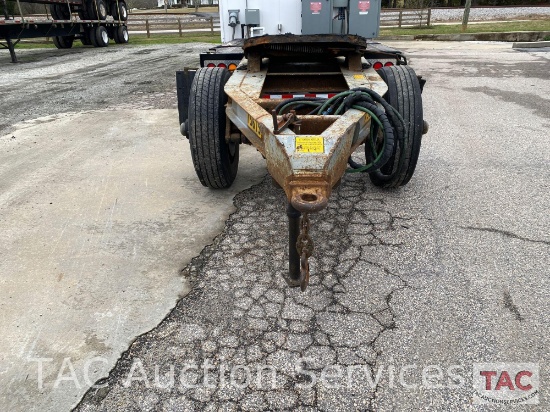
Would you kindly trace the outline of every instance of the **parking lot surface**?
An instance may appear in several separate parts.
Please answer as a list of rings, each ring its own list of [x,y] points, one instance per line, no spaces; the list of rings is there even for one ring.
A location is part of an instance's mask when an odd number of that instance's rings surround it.
[[[173,254],[194,241],[184,238],[187,228],[178,222],[178,211],[194,212],[172,192],[173,214],[152,213],[144,236],[132,235],[138,248],[154,237],[147,264],[136,264],[131,272],[122,269],[132,256],[120,243],[132,232],[126,228],[108,234],[102,268],[113,279],[158,274],[140,290],[153,286],[165,291],[168,282],[181,273],[190,291],[173,306],[175,295],[158,293],[147,300],[157,311],[139,310],[139,290],[129,296],[112,292],[120,280],[105,284],[81,282],[73,251],[51,253],[52,271],[63,257],[70,269],[61,271],[78,285],[78,294],[60,284],[56,292],[75,302],[64,313],[93,308],[98,296],[113,293],[106,305],[137,308],[117,322],[128,331],[115,347],[96,352],[82,335],[63,340],[62,330],[48,339],[33,331],[50,329],[59,319],[42,319],[22,310],[23,331],[16,331],[4,302],[2,328],[11,327],[10,344],[26,356],[51,358],[41,391],[28,389],[36,385],[37,362],[24,365],[18,373],[28,375],[24,383],[11,376],[5,344],[0,378],[11,384],[9,390],[22,390],[26,397],[13,399],[3,392],[1,400],[12,409],[65,410],[95,381],[76,409],[80,411],[143,410],[329,410],[485,410],[475,405],[472,375],[476,363],[538,363],[541,383],[538,403],[528,410],[549,410],[544,382],[548,382],[549,291],[550,211],[550,106],[549,51],[514,51],[509,44],[411,42],[390,44],[407,52],[411,66],[428,80],[423,93],[425,116],[431,127],[424,139],[415,177],[403,189],[388,191],[375,188],[365,176],[347,175],[332,196],[328,209],[310,218],[315,247],[310,285],[305,293],[287,287],[281,276],[287,268],[285,198],[268,177],[235,197],[236,212],[228,217],[221,232],[213,228],[204,236],[216,239],[179,272],[183,257]],[[170,80],[143,65],[158,82],[144,85],[148,93],[120,91],[136,140],[145,139],[143,121],[158,140],[158,163],[187,143],[164,131],[170,113],[177,119]],[[34,230],[38,217],[63,197],[51,179],[42,179],[38,195],[21,190],[13,203],[2,202],[2,231],[14,238],[25,232],[21,245],[32,236],[40,240],[41,231]],[[3,289],[22,294],[59,272],[31,271],[23,263],[31,251],[16,249],[8,239],[1,247],[14,257],[1,267]],[[141,77],[137,52],[172,66],[177,63],[167,54],[184,56],[184,44],[179,52],[145,48],[125,49],[126,62],[116,63]],[[61,362],[82,347],[75,373],[82,382],[84,363],[94,356],[109,357],[110,363],[95,362],[90,382],[77,390],[68,370]],[[181,180],[176,171],[191,159],[178,157],[157,182],[160,191],[170,192],[173,185],[193,185],[193,176]],[[2,137],[2,171],[14,180],[13,150],[22,165],[30,148],[6,146],[9,135]],[[266,174],[260,156],[252,152],[245,172],[237,178],[245,187]],[[114,82],[83,105],[110,107],[117,90]],[[59,165],[58,174],[70,169],[75,184],[94,175],[69,163]],[[18,210],[30,200],[43,199],[46,192],[58,194],[52,205],[33,202],[37,215]],[[128,175],[136,175],[140,158],[151,151],[137,151],[126,165]],[[194,201],[215,194],[194,185]],[[48,219],[52,232],[63,229],[62,221]],[[115,324],[108,324],[102,335],[107,340],[115,331]],[[157,198],[138,197],[134,204],[154,203]],[[194,223],[200,227],[211,220],[207,213]],[[14,272],[28,276],[27,282],[16,282]],[[85,215],[77,224],[88,225],[96,222]],[[86,143],[86,128],[74,132]],[[33,137],[44,137],[38,124]],[[99,225],[109,222],[107,209]],[[153,108],[163,109],[156,121]],[[74,317],[72,328],[83,328]],[[39,162],[35,174],[47,167]],[[111,146],[111,139],[103,143],[107,151]],[[4,209],[15,215],[5,219]],[[63,119],[53,118],[52,128]]]
[[[243,150],[241,168],[244,177],[228,192],[205,192],[195,176],[186,140],[180,134],[174,94],[174,71],[186,64],[197,64],[197,54],[187,54],[186,48],[160,49],[114,48],[109,57],[90,49],[56,55],[57,50],[20,52],[22,64],[4,66],[0,80],[5,92],[2,102],[3,126],[0,139],[0,325],[0,410],[20,410],[53,411],[68,410],[78,402],[90,384],[108,371],[136,336],[153,328],[189,289],[189,282],[180,272],[223,229],[225,220],[234,210],[233,195],[261,180],[266,172],[261,158],[252,150]],[[66,371],[74,370],[77,378],[70,387],[55,383],[64,361]]]

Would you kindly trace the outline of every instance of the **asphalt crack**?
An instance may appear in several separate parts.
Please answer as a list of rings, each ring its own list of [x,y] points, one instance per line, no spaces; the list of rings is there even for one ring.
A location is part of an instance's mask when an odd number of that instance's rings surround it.
[[[533,239],[518,235],[512,232],[504,230],[487,227],[462,226],[461,226],[458,227],[468,230],[473,230],[477,231],[493,233],[502,235],[509,238],[520,240],[533,243],[539,243],[543,244],[550,245],[550,241],[543,240]]]
[[[503,296],[504,294],[504,306],[513,314],[516,319],[516,320],[521,321],[520,322],[524,320],[516,304],[515,304],[511,295],[508,291],[504,291]]]
[[[399,292],[410,287],[400,269],[376,260],[377,256],[386,257],[411,244],[411,231],[421,218],[406,215],[384,199],[373,197],[373,188],[363,176],[347,176],[335,192],[327,209],[311,217],[312,234],[316,247],[311,262],[312,276],[306,294],[288,286],[283,278],[288,270],[287,229],[284,192],[272,186],[268,177],[261,184],[235,196],[237,210],[227,221],[223,233],[183,270],[182,274],[190,279],[192,289],[155,329],[138,337],[121,357],[107,378],[101,381],[107,387],[88,390],[75,410],[89,411],[141,409],[170,410],[326,410],[374,410],[378,387],[372,378],[383,352],[377,340],[398,327],[397,316],[392,306]]]

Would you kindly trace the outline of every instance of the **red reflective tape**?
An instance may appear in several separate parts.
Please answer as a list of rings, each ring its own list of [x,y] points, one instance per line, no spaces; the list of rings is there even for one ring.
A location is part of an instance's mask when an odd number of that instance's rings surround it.
[[[266,99],[290,99],[299,97],[310,98],[317,98],[315,97],[324,98],[331,98],[337,95],[337,93],[318,93],[320,94],[314,93],[307,93],[305,94],[265,94],[261,95],[261,98]]]

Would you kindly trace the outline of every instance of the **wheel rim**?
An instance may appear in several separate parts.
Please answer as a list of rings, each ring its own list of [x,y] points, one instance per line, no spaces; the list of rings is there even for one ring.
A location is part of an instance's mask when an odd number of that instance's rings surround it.
[[[124,19],[126,19],[127,15],[127,11],[125,5],[121,5],[121,14]]]
[[[103,43],[106,44],[107,44],[109,39],[108,40],[108,35],[106,31],[102,31],[101,35]]]
[[[123,38],[125,42],[128,42],[129,37],[127,29],[123,29]]]
[[[98,16],[102,19],[104,19],[104,16],[106,16],[106,8],[104,3],[100,3],[99,9],[100,13],[100,16]]]

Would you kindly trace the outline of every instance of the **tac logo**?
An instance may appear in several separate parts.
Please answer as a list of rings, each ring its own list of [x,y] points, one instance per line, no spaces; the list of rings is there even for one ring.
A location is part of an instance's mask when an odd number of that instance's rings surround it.
[[[539,365],[535,363],[475,363],[473,367],[474,404],[499,404],[504,405],[535,404],[539,404]]]

